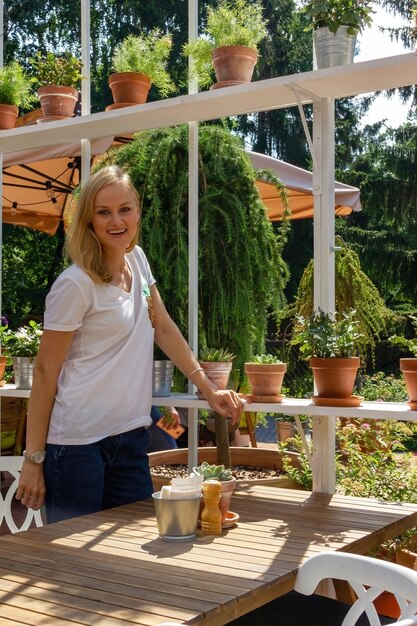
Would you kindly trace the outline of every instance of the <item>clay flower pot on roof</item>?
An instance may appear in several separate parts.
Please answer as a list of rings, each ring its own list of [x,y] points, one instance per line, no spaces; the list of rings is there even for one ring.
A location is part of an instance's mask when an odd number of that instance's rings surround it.
[[[211,85],[215,74],[217,82],[211,86],[211,89],[241,84],[251,81],[254,68],[258,58],[258,45],[265,37],[267,33],[266,25],[268,21],[263,18],[263,8],[260,2],[250,2],[246,0],[237,0],[233,3],[229,0],[220,0],[216,7],[208,6],[206,25],[200,37],[195,41],[188,42],[183,48],[184,55],[193,59],[193,71],[200,87],[206,87]]]
[[[45,122],[74,117],[75,108],[79,98],[78,88],[83,77],[81,73],[82,62],[70,53],[58,55],[48,51],[44,56],[39,52],[30,60],[34,74],[34,79],[38,85],[38,95],[44,117],[37,122]]]
[[[14,128],[19,111],[19,107],[28,107],[36,98],[33,93],[31,80],[24,71],[20,64],[15,61],[0,69],[0,130],[6,130]]]
[[[108,106],[105,110],[111,110],[137,104],[142,104],[146,102],[151,85],[155,85],[162,97],[166,97],[176,89],[167,69],[168,60],[172,44],[171,35],[163,34],[159,29],[155,29],[146,34],[128,36],[116,47],[112,61],[113,72],[109,78],[109,85],[112,92],[114,104]]]

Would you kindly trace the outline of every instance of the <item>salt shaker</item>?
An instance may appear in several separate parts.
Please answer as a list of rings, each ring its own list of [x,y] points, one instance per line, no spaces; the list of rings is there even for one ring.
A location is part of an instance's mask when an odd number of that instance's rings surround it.
[[[204,507],[201,517],[201,528],[204,535],[221,535],[222,531],[222,514],[219,507],[219,503],[221,495],[221,483],[216,480],[208,480],[203,482],[202,488]]]

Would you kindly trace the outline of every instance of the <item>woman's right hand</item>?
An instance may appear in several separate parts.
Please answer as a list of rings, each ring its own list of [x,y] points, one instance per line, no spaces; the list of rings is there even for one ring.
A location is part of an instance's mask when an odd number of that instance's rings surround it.
[[[20,476],[18,488],[16,492],[16,498],[25,506],[34,510],[38,510],[43,506],[45,499],[45,491],[46,493],[43,471],[43,464],[35,464],[25,460],[23,464]]]

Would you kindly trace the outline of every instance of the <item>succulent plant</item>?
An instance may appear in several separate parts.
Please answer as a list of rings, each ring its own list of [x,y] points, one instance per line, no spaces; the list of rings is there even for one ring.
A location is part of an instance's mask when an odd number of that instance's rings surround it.
[[[229,480],[233,477],[231,470],[224,467],[224,465],[211,465],[205,461],[198,466],[192,468],[195,475],[202,476],[204,480],[214,479],[223,482]]]
[[[234,353],[229,352],[225,349],[221,348],[217,349],[211,348],[206,348],[201,351],[199,360],[206,362],[228,362],[232,361],[235,357]]]
[[[261,355],[256,355],[252,358],[250,362],[252,363],[261,364],[279,364],[284,363],[276,355],[266,354],[259,354]]]

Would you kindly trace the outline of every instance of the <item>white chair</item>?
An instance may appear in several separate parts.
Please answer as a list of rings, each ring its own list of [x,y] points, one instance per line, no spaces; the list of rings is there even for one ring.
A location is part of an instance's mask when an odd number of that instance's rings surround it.
[[[369,620],[371,626],[381,626],[381,621],[373,602],[383,591],[391,592],[397,600],[400,610],[400,617],[395,626],[409,626],[417,624],[417,571],[389,562],[364,556],[339,552],[326,552],[315,555],[303,564],[298,573],[294,589],[298,592],[307,595],[311,595],[322,580],[331,578],[348,582],[357,597],[343,621],[342,626],[354,626],[361,615],[365,613]]]
[[[317,554],[310,558],[300,567],[293,591],[282,596],[230,622],[230,626],[378,626],[394,623],[398,626],[417,626],[417,571],[392,563],[369,557],[339,552],[326,552]],[[347,603],[314,593],[318,584],[327,579],[331,579],[348,582],[354,593],[353,604]],[[384,591],[391,592],[396,597],[401,613],[398,621],[378,614],[372,602]]]
[[[23,456],[0,456],[0,471],[2,474],[7,472],[14,478],[8,487],[4,496],[3,493],[3,487],[0,496],[0,525],[5,521],[11,533],[16,533],[22,531],[27,530],[33,522],[39,527],[43,525],[42,515],[40,511],[35,511],[31,509],[22,510],[24,516],[23,523],[18,527],[12,513],[12,505],[18,485],[19,477],[23,462]],[[8,478],[5,475],[5,480]]]

